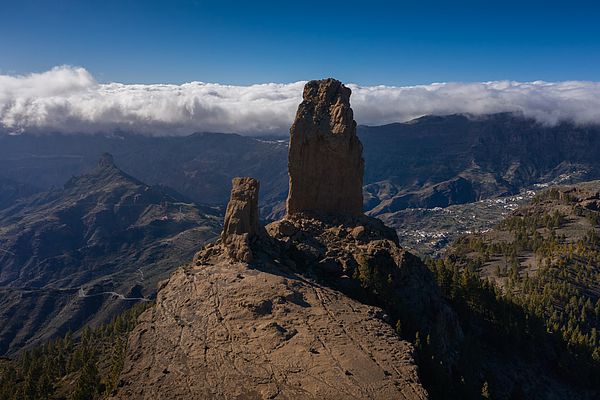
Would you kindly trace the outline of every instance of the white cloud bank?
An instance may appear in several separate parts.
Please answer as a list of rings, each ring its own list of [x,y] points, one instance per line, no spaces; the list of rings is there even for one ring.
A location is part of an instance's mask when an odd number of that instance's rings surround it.
[[[176,135],[202,131],[247,133],[287,133],[300,100],[304,82],[285,84],[263,84],[247,86],[234,86],[196,82],[179,85],[161,84],[144,85],[140,84],[98,83],[90,73],[83,68],[64,66],[46,72],[20,76],[0,75],[0,128],[11,133],[58,131],[68,133],[86,133],[122,131],[156,135]],[[367,87],[349,84],[353,92],[351,100],[358,124],[375,125],[405,121],[427,114],[442,115],[457,113],[483,114],[501,112],[518,112],[547,124],[554,124],[560,121],[572,121],[579,124],[600,123],[600,82],[569,81],[553,83],[539,81],[526,83],[506,81],[479,83],[442,83],[405,87],[381,86]]]

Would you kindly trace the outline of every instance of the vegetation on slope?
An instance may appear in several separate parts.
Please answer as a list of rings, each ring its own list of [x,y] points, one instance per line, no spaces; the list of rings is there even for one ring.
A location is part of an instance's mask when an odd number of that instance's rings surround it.
[[[596,361],[600,361],[600,342],[598,336],[600,325],[600,231],[598,227],[600,213],[581,206],[580,199],[567,193],[562,195],[557,189],[552,189],[535,198],[532,206],[522,213],[509,217],[500,224],[497,230],[509,233],[508,240],[498,241],[486,236],[464,238],[456,244],[454,251],[458,258],[476,271],[481,270],[481,266],[498,257],[504,264],[496,262],[491,278],[502,282],[504,296],[522,306],[529,312],[544,320],[549,332],[559,333],[573,351],[589,352]],[[578,232],[572,228],[576,223],[580,227]],[[558,210],[566,207],[566,213]]]
[[[293,256],[298,269],[311,276],[321,277],[325,285],[334,286],[356,300],[383,308],[386,312],[381,317],[394,326],[401,337],[415,343],[421,381],[433,399],[471,399],[490,398],[503,399],[592,398],[598,390],[598,362],[592,358],[593,351],[570,345],[559,332],[548,329],[546,319],[519,299],[516,280],[534,280],[534,273],[528,279],[521,275],[524,267],[518,267],[515,282],[507,283],[509,277],[503,275],[496,280],[480,275],[514,258],[524,263],[532,257],[519,256],[512,247],[511,234],[502,231],[496,234],[505,241],[495,240],[486,242],[495,247],[487,256],[468,249],[460,250],[462,243],[488,240],[485,235],[472,235],[460,241],[446,258],[426,260],[426,267],[420,259],[395,247],[387,237],[368,236],[361,230],[351,233],[344,226],[322,227],[312,230],[305,224]],[[557,213],[552,209],[549,213],[531,218],[540,231],[531,244],[537,248],[550,248],[567,232],[559,228],[567,222],[567,210]],[[326,260],[343,260],[345,267],[324,268],[325,262],[317,262],[312,254],[320,254]],[[501,226],[511,224],[510,219]],[[507,290],[509,284],[515,290]]]
[[[109,323],[94,329],[86,328],[79,339],[70,334],[33,349],[22,354],[13,360],[5,359],[0,362],[0,400],[68,399],[73,400],[89,400],[102,397],[115,389],[123,366],[128,334],[136,325],[137,317],[148,307],[148,303],[139,303]]]
[[[453,366],[451,373],[453,377],[447,377],[448,371],[443,370],[437,361],[439,357],[434,338],[428,335],[425,339],[420,337],[415,343],[419,352],[420,364],[424,374],[423,378],[434,398],[448,398],[447,388],[454,386],[464,398],[478,398],[484,387],[490,398],[531,398],[531,391],[537,390],[535,381],[540,372],[557,377],[578,393],[599,390],[600,365],[589,346],[573,344],[559,332],[549,328],[548,320],[533,310],[540,309],[542,303],[531,298],[508,295],[500,288],[488,280],[482,279],[471,269],[474,264],[470,264],[466,267],[446,257],[446,259],[428,260],[428,265],[435,274],[439,286],[457,314],[465,335],[460,349],[458,362]],[[451,380],[452,386],[439,385],[440,377]],[[501,365],[514,367],[514,371],[504,370]],[[505,380],[510,380],[512,386],[507,388]],[[527,373],[518,370],[527,369]]]
[[[551,189],[534,198],[531,205],[521,208],[488,233],[466,236],[456,242],[443,259],[429,260],[428,265],[435,274],[440,288],[458,314],[469,345],[461,352],[461,380],[468,381],[469,370],[490,395],[503,384],[491,367],[486,369],[486,360],[476,360],[491,349],[505,359],[513,357],[538,365],[585,392],[597,391],[600,374],[600,345],[598,335],[600,326],[600,240],[598,202],[598,192],[588,185],[578,189]],[[527,392],[522,383],[514,386],[508,398],[518,398]],[[427,346],[420,343],[421,353],[428,354]],[[475,365],[479,372],[468,366]]]

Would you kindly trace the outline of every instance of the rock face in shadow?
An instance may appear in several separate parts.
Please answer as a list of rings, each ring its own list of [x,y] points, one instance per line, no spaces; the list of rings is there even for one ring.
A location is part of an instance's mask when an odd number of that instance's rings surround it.
[[[237,177],[232,180],[232,187],[230,199],[227,207],[221,240],[227,249],[230,257],[237,261],[250,262],[252,259],[252,253],[250,247],[250,240],[260,234],[258,203],[259,183],[256,179],[249,177]]]
[[[303,100],[298,109],[295,120],[290,130],[290,140],[288,164],[290,184],[287,206],[288,215],[305,212],[323,214],[358,215],[362,214],[362,187],[364,167],[364,161],[362,157],[362,145],[356,134],[356,123],[353,119],[353,112],[350,106],[350,98],[351,90],[338,81],[332,78],[328,79],[308,82],[304,89]]]

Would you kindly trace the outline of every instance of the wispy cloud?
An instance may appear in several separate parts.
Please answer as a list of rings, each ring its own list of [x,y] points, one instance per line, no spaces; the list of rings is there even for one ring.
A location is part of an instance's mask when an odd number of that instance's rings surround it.
[[[304,82],[285,84],[260,84],[248,86],[235,86],[197,82],[186,83],[181,85],[157,84],[148,85],[111,83],[99,84],[85,68],[62,66],[46,72],[20,76],[0,75],[0,125],[8,132],[39,132],[58,131],[68,133],[111,132],[117,130],[154,135],[180,135],[199,131],[236,132],[244,134],[267,133],[283,133],[288,130],[300,101]],[[427,114],[440,115],[458,113],[483,114],[501,112],[518,112],[547,124],[553,124],[565,120],[581,124],[600,123],[600,82],[569,81],[552,83],[539,81],[525,83],[509,81],[478,83],[442,83],[405,87],[382,86],[366,87],[349,84],[353,91],[351,100],[357,122],[361,124],[375,125],[404,121]]]

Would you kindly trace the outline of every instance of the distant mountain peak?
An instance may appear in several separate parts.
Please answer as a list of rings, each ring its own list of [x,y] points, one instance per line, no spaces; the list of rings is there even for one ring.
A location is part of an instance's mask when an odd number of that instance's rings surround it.
[[[114,159],[112,155],[110,153],[106,152],[100,156],[98,163],[99,168],[115,167]]]
[[[115,164],[113,156],[110,153],[106,152],[99,157],[96,168],[80,175],[74,176],[65,183],[64,188],[66,189],[80,191],[84,193],[97,190],[105,191],[107,185],[130,185],[147,187],[147,185],[122,170]]]

